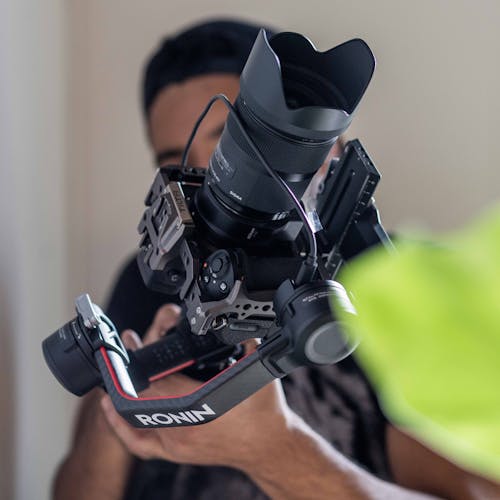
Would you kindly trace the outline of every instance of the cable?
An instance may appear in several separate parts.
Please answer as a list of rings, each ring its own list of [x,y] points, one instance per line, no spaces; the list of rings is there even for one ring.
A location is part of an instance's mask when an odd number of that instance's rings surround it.
[[[196,122],[191,133],[184,150],[181,162],[181,167],[186,167],[186,163],[190,148],[201,123],[214,103],[219,100],[226,106],[234,118],[239,129],[245,139],[258,159],[264,166],[267,172],[280,186],[292,200],[298,213],[304,224],[308,236],[309,246],[309,252],[301,267],[295,280],[297,285],[311,281],[317,269],[317,244],[314,231],[306,214],[300,202],[286,183],[277,172],[273,170],[245,129],[236,110],[227,97],[223,94],[217,94],[211,98]]]

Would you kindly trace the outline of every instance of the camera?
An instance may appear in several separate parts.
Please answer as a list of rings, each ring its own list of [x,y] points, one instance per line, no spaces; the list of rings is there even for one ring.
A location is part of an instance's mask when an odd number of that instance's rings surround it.
[[[346,130],[371,79],[376,61],[365,41],[355,39],[320,53],[307,38],[297,33],[280,33],[269,38],[261,29],[240,78],[240,92],[233,105],[222,94],[213,97],[195,125],[180,164],[159,169],[145,201],[146,208],[138,227],[141,238],[137,264],[148,288],[179,297],[184,316],[179,325],[161,340],[135,352],[126,352],[111,320],[85,294],[76,300],[77,317],[43,341],[43,351],[47,364],[62,386],[80,396],[99,384],[107,390],[117,411],[135,427],[194,425],[213,420],[275,378],[281,378],[299,366],[333,364],[351,353],[358,341],[350,337],[336,317],[339,309],[356,314],[345,288],[334,280],[342,263],[375,244],[392,245],[380,221],[372,196],[381,176],[359,141],[348,142],[341,158],[331,162],[317,198],[316,211],[307,213],[300,199],[340,134]],[[226,124],[206,170],[185,165],[189,147],[204,116],[218,99],[230,109]],[[176,397],[145,398],[137,394],[154,380],[186,368],[206,381],[194,392]],[[261,339],[255,351],[246,354],[242,346],[247,339]]]

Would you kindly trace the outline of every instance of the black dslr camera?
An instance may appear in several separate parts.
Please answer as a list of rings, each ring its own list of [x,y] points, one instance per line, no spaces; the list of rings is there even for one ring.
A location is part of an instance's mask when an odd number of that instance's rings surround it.
[[[196,125],[185,149],[182,165],[160,168],[145,201],[146,209],[138,227],[142,238],[137,262],[146,285],[155,290],[178,295],[184,312],[180,325],[160,341],[132,353],[125,350],[110,319],[85,294],[76,300],[77,317],[42,342],[46,363],[63,386],[78,396],[98,385],[104,385],[119,413],[135,427],[193,425],[213,420],[275,378],[281,378],[299,366],[333,364],[351,353],[357,343],[346,335],[334,312],[338,307],[355,314],[344,287],[333,280],[343,262],[378,242],[390,247],[390,241],[380,223],[372,196],[381,176],[357,139],[348,143],[341,158],[332,162],[319,190],[314,210],[309,210],[299,201],[340,134],[347,128],[373,74],[375,62],[372,52],[362,40],[354,39],[323,53],[317,52],[309,40],[296,33],[280,33],[268,39],[264,30],[260,31],[240,79],[240,92],[233,106],[222,94],[213,97]],[[202,119],[215,100],[222,100],[230,110],[222,136],[210,160],[208,170],[187,167],[185,163],[191,142]],[[152,381],[187,367],[195,368],[218,367],[197,390],[187,395],[151,398],[137,396]],[[241,346],[249,338],[262,339],[255,351],[245,355]]]

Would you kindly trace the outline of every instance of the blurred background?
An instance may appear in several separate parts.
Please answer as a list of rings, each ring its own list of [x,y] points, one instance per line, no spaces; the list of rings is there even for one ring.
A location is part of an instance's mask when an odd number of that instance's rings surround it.
[[[500,29],[500,3],[495,0],[422,0],[415,2],[397,0],[265,1],[222,0],[181,2],[116,0],[44,0],[0,0],[0,499],[48,499],[51,475],[67,449],[76,400],[62,389],[43,364],[40,341],[72,317],[74,297],[87,290],[97,303],[104,303],[111,284],[125,258],[133,252],[138,240],[136,229],[144,197],[153,177],[152,159],[147,150],[139,101],[140,75],[145,59],[164,34],[204,17],[237,16],[306,34],[322,51],[353,37],[364,37],[379,60],[376,72],[347,137],[359,137],[382,173],[377,199],[385,226],[391,230],[413,227],[442,231],[458,227],[498,198],[500,143],[499,65]]]

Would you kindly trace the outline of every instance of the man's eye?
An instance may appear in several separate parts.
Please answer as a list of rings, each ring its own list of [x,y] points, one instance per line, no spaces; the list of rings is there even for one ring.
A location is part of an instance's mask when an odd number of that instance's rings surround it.
[[[181,163],[182,159],[182,153],[180,152],[178,153],[159,153],[156,157],[156,166],[158,167],[162,167],[168,165],[177,165]]]
[[[174,164],[174,165],[178,165],[180,164],[182,160],[182,156],[180,155],[176,156],[173,156],[169,158],[163,162],[163,165]]]

